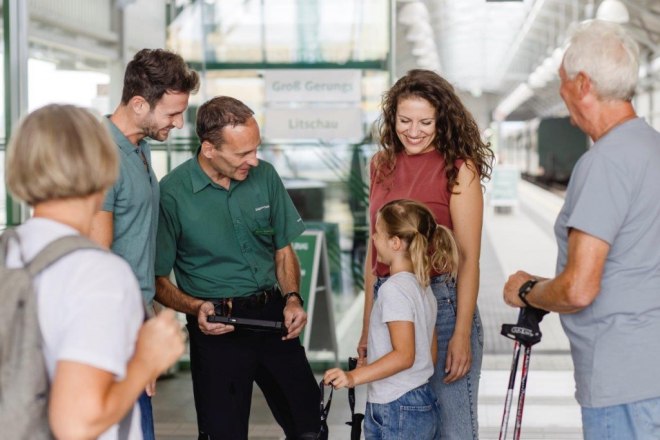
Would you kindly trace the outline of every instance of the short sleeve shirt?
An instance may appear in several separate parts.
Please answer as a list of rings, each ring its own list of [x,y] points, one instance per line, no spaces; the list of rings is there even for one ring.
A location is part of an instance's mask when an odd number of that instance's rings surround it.
[[[251,169],[245,181],[231,181],[229,191],[216,184],[202,170],[195,156],[175,169],[161,180],[161,196],[155,271],[157,276],[167,276],[173,268],[179,288],[190,295],[202,298],[240,297],[252,294],[256,291],[274,286],[277,280],[275,270],[275,252],[283,248],[304,231],[304,225],[280,178],[271,164],[260,160],[258,166]]]
[[[120,174],[114,185],[108,190],[102,209],[113,213],[113,240],[111,250],[128,262],[138,280],[145,303],[150,304],[155,296],[155,284],[154,265],[158,216],[159,192],[158,181],[151,166],[151,156],[149,143],[142,139],[137,146],[132,144],[120,130],[107,118],[107,125],[118,148],[120,160]],[[147,163],[146,169],[140,153],[143,153]]]
[[[368,384],[368,402],[383,404],[394,401],[407,392],[428,382],[434,371],[431,353],[431,347],[437,312],[437,302],[430,287],[423,288],[411,272],[398,272],[390,277],[378,290],[378,298],[374,303],[370,317],[368,343],[368,363],[371,364],[392,351],[391,338],[387,324],[394,321],[413,321],[415,332],[415,359],[412,367],[388,377]]]
[[[563,272],[567,259],[568,233],[573,228],[604,241],[610,246],[601,281],[601,290],[592,304],[578,313],[561,315],[561,321],[570,341],[577,387],[576,397],[581,406],[600,407],[622,404],[660,396],[660,382],[656,379],[660,366],[660,258],[660,199],[657,192],[660,187],[660,134],[641,119],[633,119],[619,125],[599,140],[578,161],[572,174],[563,206],[555,225],[558,249],[557,273]]]
[[[35,289],[38,301],[38,319],[43,338],[42,349],[50,381],[55,377],[58,361],[71,361],[108,372],[119,380],[125,377],[127,365],[133,355],[138,334],[144,318],[143,304],[137,281],[125,261],[111,253],[88,249],[83,249],[64,256],[42,271],[34,280]],[[15,246],[9,250],[7,262],[9,267],[21,267],[21,260],[29,261],[48,244],[61,237],[78,234],[76,230],[66,225],[41,217],[36,217],[28,220],[16,229],[21,239],[20,250]],[[138,404],[133,407],[132,418],[125,419],[121,422],[129,427],[129,439],[142,439]],[[114,425],[101,435],[98,440],[118,440],[119,425]]]

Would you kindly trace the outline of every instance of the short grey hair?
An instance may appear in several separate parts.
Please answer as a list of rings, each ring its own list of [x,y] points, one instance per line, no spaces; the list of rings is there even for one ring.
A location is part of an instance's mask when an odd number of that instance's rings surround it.
[[[14,196],[33,206],[39,203],[51,200],[82,197],[106,190],[114,183],[119,173],[119,158],[117,148],[108,130],[98,117],[85,109],[71,105],[50,104],[34,111],[22,119],[12,136],[7,149],[6,166],[6,179],[7,187]]]
[[[633,38],[629,36],[621,26],[615,23],[599,20],[588,20],[579,24],[573,32],[564,55],[563,66],[568,77],[572,79],[580,72],[587,74],[593,83],[597,95],[604,100],[616,100],[631,101],[634,95],[638,80],[639,68],[639,47]]]

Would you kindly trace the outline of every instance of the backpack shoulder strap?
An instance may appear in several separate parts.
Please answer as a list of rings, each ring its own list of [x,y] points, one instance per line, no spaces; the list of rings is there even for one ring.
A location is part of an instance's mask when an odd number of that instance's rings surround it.
[[[69,235],[57,239],[50,243],[35,256],[26,266],[32,278],[50,265],[64,256],[69,254],[77,250],[88,249],[95,249],[100,251],[107,252],[104,248],[87,238],[79,235]]]
[[[20,243],[19,237],[17,233],[13,228],[9,228],[4,231],[0,237],[0,267],[6,266],[6,256],[8,252],[9,248],[9,242],[13,239],[16,243]]]

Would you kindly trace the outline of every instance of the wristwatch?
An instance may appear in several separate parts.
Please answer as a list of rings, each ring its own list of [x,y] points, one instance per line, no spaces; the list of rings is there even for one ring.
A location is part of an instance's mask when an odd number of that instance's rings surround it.
[[[534,307],[527,301],[526,297],[536,284],[537,284],[538,280],[533,278],[524,283],[520,288],[518,294],[519,297],[524,304],[529,307]]]
[[[299,302],[301,307],[304,307],[304,301],[303,299],[298,292],[293,291],[287,293],[283,296],[283,300],[285,304],[286,305],[288,301],[291,297],[295,297],[297,298]]]

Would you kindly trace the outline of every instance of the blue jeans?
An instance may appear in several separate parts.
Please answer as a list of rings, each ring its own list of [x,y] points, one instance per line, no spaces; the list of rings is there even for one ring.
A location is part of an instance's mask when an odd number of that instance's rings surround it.
[[[446,440],[475,440],[479,437],[478,414],[478,392],[483,353],[483,330],[479,313],[476,308],[473,318],[471,337],[470,341],[472,358],[471,368],[463,378],[449,384],[443,382],[447,351],[449,340],[453,334],[456,322],[456,281],[449,276],[443,274],[432,278],[431,287],[438,304],[436,327],[438,342],[438,355],[434,374],[430,380],[439,401],[441,410],[441,439]]]
[[[141,422],[143,437],[144,440],[155,440],[154,425],[152,408],[151,397],[147,395],[144,390],[138,399],[141,416]]]
[[[467,375],[451,384],[444,384],[443,379],[445,375],[444,371],[449,340],[453,334],[456,321],[456,282],[450,276],[440,275],[431,278],[431,287],[438,304],[438,309],[436,323],[436,330],[438,338],[438,355],[434,374],[430,380],[440,405],[440,437],[444,440],[477,440],[479,435],[477,400],[483,353],[483,331],[478,309],[475,310],[471,335],[471,341],[472,365]],[[377,278],[374,287],[374,299],[377,299],[377,290],[388,278]]]
[[[635,440],[660,439],[660,397],[631,403],[599,408],[590,408],[582,407],[583,436],[585,440],[617,440],[624,439]]]
[[[406,393],[393,402],[382,404],[367,402],[364,424],[364,434],[366,440],[393,440],[405,438],[413,438],[417,440],[430,440],[439,439],[438,434],[440,410],[436,397],[431,386],[427,383]]]

